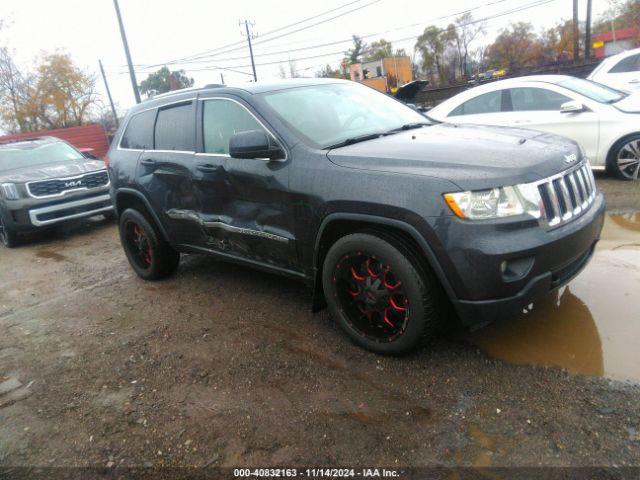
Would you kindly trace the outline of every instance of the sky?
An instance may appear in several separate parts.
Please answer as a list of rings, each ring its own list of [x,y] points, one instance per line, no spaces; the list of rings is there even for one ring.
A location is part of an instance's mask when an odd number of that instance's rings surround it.
[[[186,63],[168,64],[173,69],[184,68],[197,86],[220,82],[222,73],[227,84],[244,83],[252,79],[244,26],[238,23],[246,19],[253,23],[254,49],[258,81],[279,78],[280,64],[287,70],[292,59],[299,74],[310,77],[326,63],[336,68],[349,46],[351,35],[367,36],[369,42],[382,37],[393,42],[394,48],[404,48],[412,54],[416,38],[429,24],[444,27],[459,13],[469,9],[477,19],[504,13],[505,15],[488,20],[486,35],[475,44],[487,43],[512,22],[528,21],[539,31],[572,16],[572,0],[550,0],[544,4],[511,13],[507,13],[545,0],[328,0],[321,2],[298,0],[236,0],[232,1],[200,0],[120,0],[120,7],[139,84],[153,70],[168,62],[212,51],[215,55]],[[76,64],[96,77],[96,87],[106,103],[106,93],[98,68],[98,59],[102,60],[119,115],[135,103],[114,7],[112,0],[1,0],[0,17],[6,25],[0,32],[0,45],[7,45],[14,51],[19,67],[30,69],[41,53],[59,51],[70,54]],[[609,5],[608,0],[593,0],[594,19],[605,12]],[[580,0],[580,19],[585,17],[586,0]],[[271,34],[271,31],[310,18],[315,18]]]

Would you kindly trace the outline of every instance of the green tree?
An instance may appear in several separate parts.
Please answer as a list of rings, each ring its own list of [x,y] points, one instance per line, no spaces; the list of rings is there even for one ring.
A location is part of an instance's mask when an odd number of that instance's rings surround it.
[[[144,95],[151,96],[179,89],[190,87],[194,85],[194,79],[186,76],[184,70],[170,71],[168,67],[164,66],[158,70],[148,75],[146,79],[141,82],[139,88]]]
[[[393,48],[391,42],[384,39],[380,39],[380,40],[372,42],[366,49],[365,55],[365,61],[372,61],[379,60],[384,58],[393,56]]]
[[[418,38],[414,49],[419,53],[422,59],[422,66],[423,72],[429,76],[432,84],[436,78],[441,85],[451,81],[451,74],[450,70],[451,58],[451,52],[455,47],[456,33],[454,25],[450,25],[445,29],[441,29],[435,26],[428,26]]]
[[[353,64],[360,63],[365,52],[367,48],[366,44],[363,41],[359,36],[353,35],[352,37],[353,43],[353,47],[345,52],[346,58],[349,64]]]

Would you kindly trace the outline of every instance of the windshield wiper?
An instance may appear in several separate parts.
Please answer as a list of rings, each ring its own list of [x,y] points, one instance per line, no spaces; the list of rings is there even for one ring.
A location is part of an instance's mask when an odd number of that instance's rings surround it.
[[[427,122],[414,122],[412,123],[408,123],[394,129],[388,131],[386,134],[390,134],[412,129],[420,128],[431,125],[431,123]]]
[[[346,146],[361,142],[378,138],[384,135],[384,133],[373,133],[371,134],[367,134],[348,138],[342,141],[332,145],[325,147],[325,149],[332,149]]]
[[[417,128],[421,128],[432,124],[428,122],[415,122],[413,123],[408,123],[388,131],[368,134],[348,138],[335,144],[325,147],[325,149],[332,149],[350,145],[361,142],[378,138],[384,136],[389,135],[403,131]]]

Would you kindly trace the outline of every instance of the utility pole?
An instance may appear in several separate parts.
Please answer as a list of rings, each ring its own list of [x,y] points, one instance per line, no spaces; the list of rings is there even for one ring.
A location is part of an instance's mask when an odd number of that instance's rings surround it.
[[[573,51],[574,63],[577,63],[579,60],[579,35],[578,4],[578,0],[573,0]]]
[[[255,65],[253,53],[251,39],[252,41],[252,34],[250,33],[249,26],[249,21],[245,19],[244,24],[249,47],[252,67],[253,72],[254,82],[257,82],[257,78]],[[254,26],[253,22],[251,25]]]
[[[587,0],[587,12],[586,16],[585,39],[585,59],[586,61],[590,60],[592,43],[591,37],[592,17],[592,0]]]
[[[129,73],[132,86],[136,103],[140,103],[141,101],[136,78],[135,73],[132,62],[128,44],[124,27],[119,7],[118,0],[113,0],[117,16],[120,31],[123,44],[128,65]]]
[[[222,72],[220,72],[220,76],[221,84],[223,85],[225,84],[224,79],[224,77]]]
[[[114,119],[116,127],[117,128],[119,127],[119,123],[114,104],[109,87],[103,67],[101,60],[99,58],[99,66],[100,70],[105,86],[108,98],[110,104]]]

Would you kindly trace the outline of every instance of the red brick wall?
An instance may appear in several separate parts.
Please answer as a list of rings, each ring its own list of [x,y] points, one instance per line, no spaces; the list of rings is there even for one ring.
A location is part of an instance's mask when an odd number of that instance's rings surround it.
[[[83,126],[60,129],[46,130],[31,133],[0,136],[0,141],[13,140],[24,138],[31,138],[39,136],[51,136],[59,138],[66,141],[78,149],[92,149],[92,154],[99,158],[104,158],[109,148],[109,142],[104,127],[100,124],[95,124]]]

